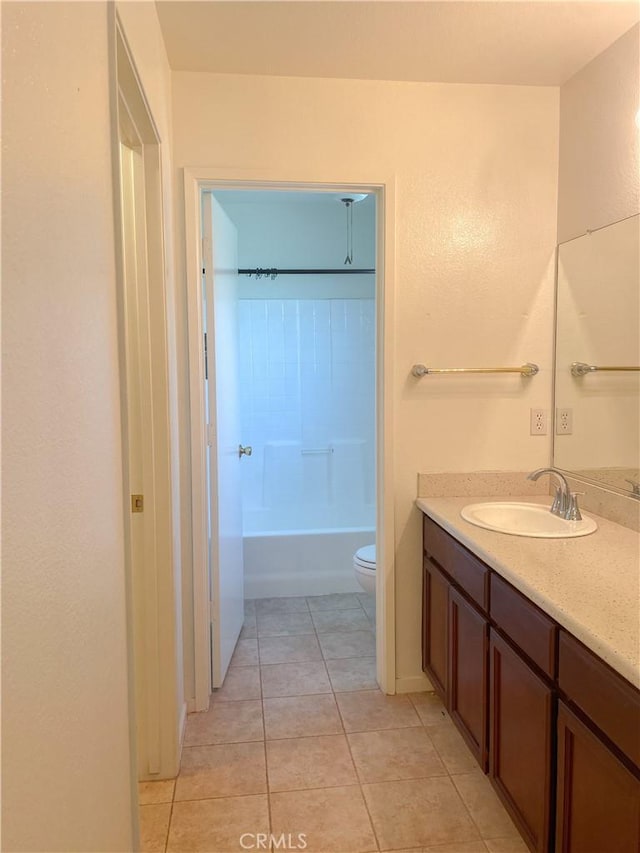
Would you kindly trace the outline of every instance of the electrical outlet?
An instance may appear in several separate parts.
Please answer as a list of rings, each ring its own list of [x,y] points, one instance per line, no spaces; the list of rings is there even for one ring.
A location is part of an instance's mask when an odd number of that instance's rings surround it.
[[[573,425],[572,420],[573,416],[573,412],[571,408],[556,408],[556,420],[555,424],[556,426],[555,430],[557,435],[565,435],[572,434],[572,429]]]
[[[547,435],[547,410],[543,409],[536,409],[532,408],[530,411],[530,435]]]

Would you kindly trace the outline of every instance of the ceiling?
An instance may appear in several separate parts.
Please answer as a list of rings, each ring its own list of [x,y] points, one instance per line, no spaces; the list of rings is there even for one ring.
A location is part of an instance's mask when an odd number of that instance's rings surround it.
[[[612,0],[605,2],[574,0],[468,0],[462,3],[457,0],[413,0],[286,0],[280,3],[269,0],[196,0],[155,0],[171,67],[175,70],[241,74],[413,81],[559,86],[640,20],[640,1]]]

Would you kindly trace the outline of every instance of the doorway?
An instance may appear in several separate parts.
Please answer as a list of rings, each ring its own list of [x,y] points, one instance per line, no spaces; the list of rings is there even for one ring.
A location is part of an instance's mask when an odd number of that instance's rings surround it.
[[[212,302],[215,326],[207,336],[216,376],[208,379],[222,389],[213,418],[217,449],[208,449],[218,477],[218,513],[218,547],[212,542],[211,569],[224,583],[212,582],[211,589],[227,596],[243,575],[247,620],[234,662],[258,658],[280,663],[316,661],[322,649],[331,683],[376,689],[375,654],[375,316],[376,200],[374,195],[319,192],[226,190],[203,194],[203,243],[207,245],[210,209],[213,227],[212,276],[205,257],[205,303]],[[217,665],[229,633],[221,630],[218,642],[212,643],[213,687],[221,686]],[[236,601],[228,600],[213,612],[228,623]],[[238,535],[230,539],[232,507],[241,504]],[[221,446],[232,446],[251,445],[237,454],[220,453]],[[231,282],[228,271],[233,264],[243,271]],[[228,478],[235,475],[239,481],[230,492]],[[232,310],[229,289],[236,287]]]
[[[282,184],[212,180],[201,175],[195,176],[187,170],[185,177],[188,270],[189,274],[190,372],[191,390],[193,486],[195,565],[202,564],[209,543],[202,533],[208,532],[206,473],[207,446],[213,431],[206,426],[206,414],[204,368],[204,331],[208,332],[206,345],[209,360],[213,351],[207,323],[208,309],[202,299],[202,270],[206,271],[206,235],[202,202],[206,195],[223,201],[225,192],[234,191],[236,207],[240,200],[239,194],[263,192],[263,204],[269,193],[282,193],[299,198],[321,194],[326,205],[337,205],[335,221],[339,223],[341,249],[345,248],[347,212],[338,199],[359,193],[363,198],[370,198],[375,246],[372,250],[373,262],[369,268],[378,270],[374,283],[369,282],[371,344],[375,341],[375,356],[367,367],[371,384],[371,424],[375,422],[375,434],[372,428],[368,491],[366,463],[363,451],[364,440],[327,441],[327,435],[323,437],[324,443],[320,446],[320,435],[315,442],[286,439],[259,442],[260,471],[265,474],[265,459],[272,460],[283,454],[289,458],[289,473],[283,478],[276,476],[271,478],[271,485],[263,483],[260,487],[264,498],[265,489],[285,490],[290,498],[296,496],[295,486],[305,482],[305,469],[324,490],[324,494],[348,496],[349,487],[373,498],[376,485],[379,497],[376,508],[374,499],[370,500],[370,523],[352,523],[349,527],[351,533],[357,532],[368,541],[355,544],[372,544],[376,528],[380,570],[375,575],[377,606],[376,624],[377,682],[386,693],[395,693],[393,618],[393,537],[389,470],[392,464],[390,449],[390,326],[385,324],[388,309],[393,309],[389,291],[385,289],[390,257],[384,250],[388,251],[389,221],[385,216],[385,203],[389,198],[386,184],[362,186],[297,183]],[[194,597],[196,637],[196,707],[206,708],[210,685],[208,664],[211,659],[209,640],[211,606],[209,602],[209,577],[198,571],[194,575]],[[271,274],[246,276],[244,298],[240,302],[251,302],[251,287],[278,282],[272,268]],[[358,588],[351,561],[354,553],[351,549],[348,564],[343,574],[344,594],[356,597]],[[290,291],[287,299],[276,299],[271,309],[282,316],[285,312],[284,301],[289,302],[288,310],[297,312],[296,325],[299,331],[300,321],[300,305],[293,307],[294,300]],[[323,590],[287,586],[288,596],[300,598],[315,592],[322,594]],[[274,596],[263,596],[257,580],[249,578],[248,590],[253,597],[281,597],[283,589]],[[336,291],[336,311],[341,312],[345,331],[348,324],[344,323],[346,307]],[[373,275],[361,273],[352,277],[351,297],[358,283],[362,289],[365,275]],[[243,480],[251,481],[258,467],[244,466]],[[279,281],[278,286],[290,290],[294,277],[287,282]],[[226,208],[233,208],[233,194],[226,197]],[[348,475],[360,467],[361,479]],[[297,576],[296,581],[300,583],[310,580]],[[215,265],[215,245],[210,259]],[[363,318],[359,315],[358,326],[362,328]],[[342,393],[348,397],[348,387],[344,387]],[[251,306],[245,305],[244,310],[250,314]],[[250,438],[244,435],[242,441],[250,442]],[[316,451],[303,455],[302,450]],[[298,372],[302,368],[298,363],[295,368]],[[330,311],[327,299],[324,307]],[[256,262],[255,269],[260,269],[260,263]],[[340,287],[334,280],[333,287]]]

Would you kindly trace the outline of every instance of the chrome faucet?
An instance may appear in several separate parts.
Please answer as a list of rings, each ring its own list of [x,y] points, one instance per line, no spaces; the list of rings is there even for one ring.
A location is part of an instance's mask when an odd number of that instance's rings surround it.
[[[543,474],[547,473],[556,477],[559,482],[552,505],[550,510],[552,514],[556,515],[566,520],[575,521],[581,520],[582,518],[578,504],[578,493],[572,493],[565,477],[561,472],[552,467],[548,467],[538,469],[529,474],[527,479],[535,481]]]

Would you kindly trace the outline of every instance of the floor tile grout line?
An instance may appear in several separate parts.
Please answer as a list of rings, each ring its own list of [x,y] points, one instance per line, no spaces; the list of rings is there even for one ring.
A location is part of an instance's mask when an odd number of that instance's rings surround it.
[[[261,690],[261,705],[262,727],[263,739],[262,739],[265,768],[265,773],[266,793],[269,837],[270,839],[273,831],[272,814],[270,794],[269,775],[269,769],[267,751],[266,722],[264,704],[265,700],[264,693],[262,689],[262,668],[259,639],[256,639],[257,650],[258,654],[258,674]],[[271,840],[268,845],[271,847]]]
[[[165,839],[164,853],[167,853],[168,848],[169,844],[169,839],[171,830],[171,826],[173,818],[173,814],[175,801],[175,796],[177,785],[178,777],[180,773],[180,766],[178,769],[178,775],[175,777],[172,792],[171,804]]]
[[[291,694],[286,694],[274,696],[265,696],[264,699],[274,699],[295,698],[309,696],[320,696],[332,694],[334,690],[323,690],[321,691],[305,693]]]
[[[428,775],[424,775],[391,779],[365,780],[360,782],[361,786],[370,786],[374,785],[404,782],[410,782],[427,781],[431,779],[443,779],[448,777],[448,774],[445,769],[445,772]]]
[[[168,847],[169,839],[171,828],[171,824],[173,816],[174,801],[173,798],[170,805],[169,820],[167,826],[165,837],[164,848],[164,853],[166,853]],[[174,787],[174,796],[175,794],[175,785]]]
[[[262,689],[262,667],[260,663],[260,653],[258,649],[259,671],[259,677],[261,688],[261,708],[262,712],[263,748],[265,767],[265,773],[266,793],[267,805],[269,840],[273,831],[272,813],[270,792],[268,759],[267,750],[266,724],[264,704],[265,698]],[[271,840],[268,845],[271,847]]]
[[[347,738],[353,734],[368,734],[394,732],[405,732],[409,729],[405,727],[406,728],[380,729],[365,730],[349,732],[349,731],[304,735],[285,736],[281,738],[267,738],[267,740],[276,740],[280,741],[289,740],[296,740],[327,737],[335,737],[344,734]],[[468,771],[452,774],[455,775],[471,775],[475,771]],[[449,771],[445,769],[445,773],[436,775],[449,775]],[[254,743],[259,741],[251,741]]]
[[[337,785],[315,786],[309,788],[287,789],[267,792],[266,791],[243,794],[227,794],[220,796],[211,796],[178,800],[175,804],[215,801],[261,796],[265,796],[269,793],[277,794],[304,793],[312,791],[333,790],[340,788],[361,788],[360,782],[356,782]],[[403,781],[413,781],[411,780],[400,780]],[[499,836],[505,838],[508,836]]]
[[[361,798],[368,816],[369,821],[374,840],[378,851],[380,850],[380,845],[374,825],[359,778],[357,767],[351,748],[343,717],[333,684],[330,678],[334,700],[341,723],[343,731],[343,735],[346,741],[353,768],[355,773]],[[317,630],[316,635],[320,644],[320,642]]]
[[[318,784],[311,787],[301,788],[289,788],[270,791],[270,793],[277,794],[286,794],[305,793],[313,791],[333,790],[341,788],[360,788],[361,786],[357,780],[354,782],[319,786]]]
[[[259,792],[236,794],[227,794],[220,796],[193,798],[175,801],[176,806],[184,803],[191,803],[215,801],[255,797],[266,796],[267,791],[257,791]]]
[[[200,749],[204,747],[214,747],[237,746],[260,743],[265,740],[264,735],[258,739],[257,737],[251,740],[240,740],[216,742],[212,742],[193,744],[189,744],[188,746],[184,746],[184,749]]]
[[[380,842],[364,791],[357,764],[354,758],[348,735],[345,731],[345,736],[353,765],[355,770],[361,797],[370,822],[370,824],[374,839],[376,844],[377,850],[381,850]]]
[[[242,744],[259,743],[265,739],[264,736],[248,740],[241,740],[223,741],[200,743],[185,745],[182,749],[187,749],[217,746],[230,746]]]
[[[472,813],[464,799],[455,785],[452,778],[451,774],[449,774],[449,778],[457,796],[462,804],[470,819],[473,826],[476,830],[478,834],[480,840],[484,845],[484,840],[483,835],[479,826],[475,820]]]
[[[515,826],[511,817],[502,804],[500,804],[511,821],[513,825],[513,834],[509,835],[488,837],[484,835],[481,828],[476,820],[462,795],[455,784],[454,776],[471,775],[476,775],[476,770],[463,773],[448,773],[457,794],[465,807],[472,821],[478,832],[483,843],[485,843],[486,839],[491,840],[498,838],[516,838],[521,839],[522,837]],[[482,773],[482,777],[488,782],[489,778],[478,765],[477,769]]]

